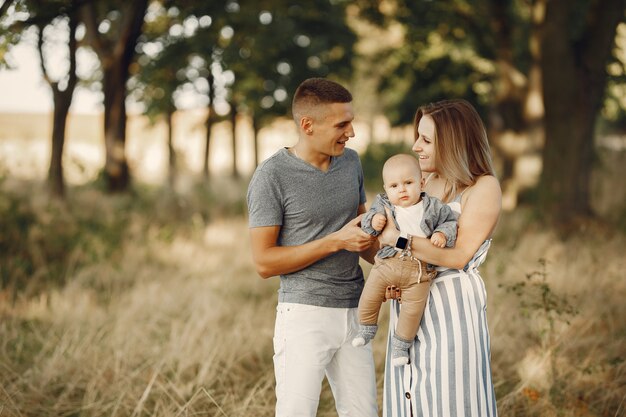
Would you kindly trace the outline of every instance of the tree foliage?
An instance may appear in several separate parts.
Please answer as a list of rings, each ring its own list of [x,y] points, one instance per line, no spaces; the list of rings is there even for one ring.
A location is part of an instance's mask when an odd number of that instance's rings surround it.
[[[626,0],[615,0],[610,2],[550,0],[546,2],[545,20],[542,29],[542,61],[543,93],[545,109],[546,143],[543,152],[543,167],[541,179],[540,202],[551,219],[566,223],[578,217],[591,215],[590,200],[590,181],[593,158],[594,129],[605,96],[608,76],[607,68],[615,41],[616,28],[625,18]]]
[[[298,2],[291,0],[248,2],[230,1],[223,3],[186,1],[166,2],[148,12],[152,16],[140,41],[140,49],[144,53],[139,59],[141,71],[138,76],[141,94],[136,95],[144,104],[150,114],[164,111],[177,93],[194,89],[206,95],[209,117],[214,117],[215,107],[229,109],[233,115],[242,112],[252,117],[255,132],[276,117],[289,114],[292,95],[297,85],[305,78],[316,76],[331,76],[348,80],[351,75],[353,51],[356,36],[345,23],[345,2],[318,1],[315,10],[305,9]],[[157,49],[158,53],[150,55],[150,50]],[[157,101],[154,92],[160,97]]]
[[[519,41],[527,36],[528,26],[528,13],[514,13],[512,2],[500,2],[488,0],[464,1],[404,1],[384,2],[360,0],[361,16],[381,25],[400,25],[404,34],[396,48],[384,51],[376,58],[387,70],[380,86],[382,92],[384,110],[394,124],[411,123],[416,107],[422,104],[452,97],[464,97],[477,106],[482,114],[486,114],[488,106],[493,100],[499,81],[498,66],[501,52],[510,54],[511,70],[521,72],[529,66],[528,42]],[[505,29],[510,39],[511,50],[499,51],[498,41],[505,41],[496,35]]]
[[[63,197],[65,193],[65,183],[63,169],[63,155],[68,112],[72,102],[74,91],[78,83],[76,54],[78,49],[76,34],[79,22],[77,11],[80,5],[79,0],[56,0],[45,3],[26,0],[4,2],[0,9],[2,18],[2,26],[3,33],[0,37],[0,42],[7,50],[19,42],[21,34],[29,29],[34,28],[37,33],[37,48],[39,56],[42,76],[51,89],[53,100],[53,109],[50,162],[48,172],[48,183],[53,194],[59,197]],[[61,75],[55,74],[51,70],[50,59],[51,55],[59,56],[59,49],[65,49],[66,67]],[[65,27],[67,38],[60,41],[48,32],[58,30],[59,27]],[[4,53],[0,61],[5,62]],[[56,53],[51,53],[51,48]]]
[[[580,214],[589,215],[589,193],[594,127],[605,97],[608,74],[607,69],[618,22],[624,22],[624,1],[567,0],[503,1],[495,0],[387,1],[359,0],[362,16],[381,25],[399,25],[403,31],[402,43],[377,58],[387,65],[387,73],[380,86],[384,110],[396,124],[409,123],[416,108],[421,104],[452,97],[462,97],[475,104],[485,120],[495,150],[503,161],[503,180],[513,172],[514,158],[527,149],[535,151],[545,142],[541,188],[541,201],[549,217],[570,217]],[[514,141],[505,141],[505,130]]]

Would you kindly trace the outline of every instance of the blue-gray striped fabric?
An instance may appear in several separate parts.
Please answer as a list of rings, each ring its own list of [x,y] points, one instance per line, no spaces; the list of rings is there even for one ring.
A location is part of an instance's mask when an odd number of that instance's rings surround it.
[[[491,242],[486,240],[464,270],[442,269],[432,284],[427,307],[417,334],[417,340],[410,350],[410,363],[403,367],[395,367],[391,364],[390,343],[393,332],[389,332],[383,396],[383,416],[388,417],[497,417],[496,402],[490,368],[490,345],[486,314],[486,290],[477,268],[484,261]],[[390,329],[395,329],[401,305],[394,300],[391,304]]]

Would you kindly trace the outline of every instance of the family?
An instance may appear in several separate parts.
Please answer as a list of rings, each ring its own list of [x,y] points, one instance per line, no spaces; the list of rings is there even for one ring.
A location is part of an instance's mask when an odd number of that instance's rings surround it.
[[[491,375],[490,344],[486,313],[486,290],[477,268],[485,259],[501,209],[501,190],[495,175],[484,125],[475,109],[465,100],[448,100],[422,106],[415,112],[413,155],[401,154],[390,157],[382,169],[384,190],[367,211],[363,173],[358,154],[345,143],[354,136],[352,95],[344,86],[323,78],[310,78],[301,83],[294,94],[292,112],[298,131],[298,142],[290,148],[282,148],[258,166],[249,185],[247,195],[252,256],[257,272],[264,278],[280,276],[273,343],[276,386],[276,417],[316,416],[323,379],[328,378],[339,417],[378,417],[376,378],[371,343],[377,331],[378,314],[383,301],[390,301],[390,320],[384,376],[382,415],[387,417],[450,416],[497,416],[496,403]],[[359,256],[374,265],[366,281],[359,263]]]

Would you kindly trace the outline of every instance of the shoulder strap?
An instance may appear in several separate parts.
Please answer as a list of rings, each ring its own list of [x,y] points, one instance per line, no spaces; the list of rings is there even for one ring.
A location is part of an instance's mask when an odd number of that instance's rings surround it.
[[[456,201],[460,202],[462,198],[463,195],[468,188],[471,188],[469,187],[464,188],[461,192],[456,195],[452,201]]]

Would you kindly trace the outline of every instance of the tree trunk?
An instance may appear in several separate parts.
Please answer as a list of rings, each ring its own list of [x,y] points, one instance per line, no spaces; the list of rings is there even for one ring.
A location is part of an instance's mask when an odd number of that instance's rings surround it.
[[[533,38],[537,36],[537,31],[533,20],[529,43],[532,61],[530,69],[527,74],[519,70],[514,59],[513,24],[510,17],[509,4],[498,0],[490,0],[491,20],[491,35],[495,44],[495,59],[498,78],[494,84],[494,94],[487,124],[492,148],[501,161],[501,168],[498,173],[502,186],[504,208],[513,209],[517,204],[520,182],[516,175],[515,168],[518,160],[523,156],[538,150],[541,145],[536,138],[541,137],[543,112],[542,106],[537,107],[535,98],[540,98],[541,80],[538,76],[539,58]]]
[[[206,122],[205,120],[206,131],[205,142],[204,157],[203,174],[206,180],[210,177],[209,163],[210,155],[210,148],[212,128],[214,120],[213,107],[209,104],[207,115]]]
[[[236,134],[237,120],[237,105],[235,101],[230,102],[231,110],[230,117],[231,121],[232,141],[232,159],[233,157],[232,174],[233,178],[239,178],[239,173],[237,161],[238,150],[237,149],[237,138]]]
[[[167,141],[168,155],[168,180],[169,184],[172,189],[174,188],[177,174],[176,160],[176,156],[175,149],[173,145],[173,110],[168,110],[166,113]]]
[[[205,179],[208,179],[210,176],[209,164],[210,152],[210,147],[212,128],[214,121],[214,109],[213,105],[214,101],[214,78],[213,74],[209,71],[207,78],[208,86],[208,98],[207,117],[205,122],[206,130],[206,136],[204,154],[203,174]]]
[[[515,164],[528,147],[524,132],[526,127],[523,119],[521,109],[524,101],[523,86],[512,84],[512,78],[518,75],[511,61],[502,56],[496,61],[499,74],[499,78],[496,84],[496,93],[489,111],[487,122],[488,135],[494,154],[501,162],[501,166],[498,172],[498,176],[501,181],[505,208],[512,209],[517,205],[517,196],[519,189],[518,182],[515,176]]]
[[[76,13],[72,12],[67,16],[69,20],[68,25],[69,29],[68,34],[68,49],[69,67],[67,77],[67,85],[62,90],[58,82],[52,81],[48,71],[43,52],[44,41],[43,36],[44,26],[39,27],[38,40],[38,50],[42,72],[44,78],[51,88],[53,95],[53,118],[52,129],[50,162],[48,172],[48,183],[51,192],[54,196],[62,198],[65,196],[65,183],[63,171],[63,154],[68,113],[72,102],[74,92],[78,79],[76,73],[76,53],[77,49],[76,32],[78,24],[78,19]]]
[[[104,129],[106,158],[105,167],[105,175],[108,191],[113,192],[119,192],[126,191],[130,182],[130,175],[125,155],[126,125],[127,118],[125,105],[126,93],[126,84],[129,74],[129,67],[133,59],[136,43],[141,31],[147,6],[149,0],[137,0],[132,2],[124,2],[120,9],[121,15],[121,22],[114,38],[109,34],[101,34],[98,30],[100,24],[96,2],[85,2],[82,7],[82,16],[85,27],[85,40],[95,51],[99,58],[103,70],[104,114]]]
[[[524,119],[526,122],[527,132],[532,150],[535,151],[543,148],[545,141],[544,118],[545,112],[542,94],[541,53],[540,47],[541,43],[540,33],[544,17],[542,12],[543,8],[542,0],[535,0],[532,5],[531,12],[531,28],[529,38],[529,48],[531,59],[530,67],[528,71],[528,81],[527,92],[524,104]]]
[[[251,119],[252,121],[253,138],[254,150],[254,167],[256,168],[259,164],[260,157],[259,155],[259,151],[258,136],[259,130],[257,117],[253,114]]]
[[[615,37],[617,25],[624,15],[624,0],[607,2],[592,2],[585,27],[578,36],[572,37],[570,21],[574,13],[574,4],[567,0],[550,0],[547,5],[541,43],[542,61],[543,94],[545,109],[545,120],[546,142],[543,154],[543,167],[539,197],[542,208],[547,216],[564,226],[581,216],[591,215],[589,197],[591,172],[593,156],[593,134],[595,121],[602,104],[607,80],[606,66]]]
[[[125,84],[128,76],[128,66],[120,62],[115,62],[109,67],[104,69],[104,80],[103,84],[104,96],[104,124],[106,160],[105,165],[105,175],[108,190],[112,192],[123,192],[128,188],[130,180],[129,170],[125,154],[126,128],[127,117],[125,108],[126,90]]]
[[[65,183],[63,171],[63,154],[65,139],[65,134],[68,114],[72,99],[72,95],[57,90],[53,90],[53,98],[54,104],[53,115],[52,142],[50,162],[48,173],[48,183],[52,194],[58,197],[64,197],[65,193]]]

